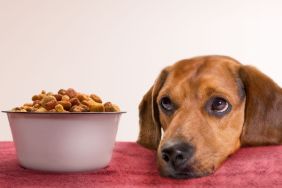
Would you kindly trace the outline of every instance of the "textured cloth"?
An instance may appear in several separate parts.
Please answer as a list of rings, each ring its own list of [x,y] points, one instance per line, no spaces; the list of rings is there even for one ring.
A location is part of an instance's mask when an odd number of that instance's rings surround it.
[[[17,163],[14,146],[12,142],[0,142],[0,188],[13,187],[67,187],[156,187],[241,187],[245,188],[250,187],[282,187],[282,146],[255,147],[251,148],[242,148],[237,153],[232,156],[212,175],[205,177],[193,179],[179,180],[160,177],[157,171],[155,152],[146,149],[132,142],[117,142],[114,150],[112,159],[110,164],[107,168],[94,172],[66,174],[56,174],[39,172],[22,168]]]

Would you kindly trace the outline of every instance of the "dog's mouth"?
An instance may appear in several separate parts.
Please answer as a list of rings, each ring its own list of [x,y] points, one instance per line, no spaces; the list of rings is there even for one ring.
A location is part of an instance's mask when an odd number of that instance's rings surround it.
[[[167,177],[178,179],[187,179],[201,177],[195,173],[191,172],[174,172],[176,173],[172,173]]]
[[[187,171],[183,172],[185,171],[180,172],[176,171],[172,172],[171,171],[169,172],[163,172],[159,173],[162,175],[160,176],[166,177],[178,179],[186,179],[195,178],[203,176],[204,175],[201,175],[192,171]]]
[[[213,170],[200,171],[190,166],[189,166],[184,169],[179,170],[176,170],[172,168],[165,167],[163,168],[159,168],[160,175],[164,177],[166,177],[178,179],[186,179],[197,178],[209,175],[213,173],[215,171]]]
[[[161,173],[161,176],[166,177],[177,179],[187,179],[198,178],[212,174],[210,173],[204,173],[188,172],[173,172],[171,173]]]

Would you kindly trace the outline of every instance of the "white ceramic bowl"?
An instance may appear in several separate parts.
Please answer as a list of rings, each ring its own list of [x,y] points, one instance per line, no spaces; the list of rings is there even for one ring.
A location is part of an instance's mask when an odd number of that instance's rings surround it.
[[[123,112],[90,113],[45,113],[15,112],[3,111],[7,113],[19,163],[24,167],[36,170],[58,172],[70,172],[93,171],[107,166],[110,162],[114,145],[120,117]]]

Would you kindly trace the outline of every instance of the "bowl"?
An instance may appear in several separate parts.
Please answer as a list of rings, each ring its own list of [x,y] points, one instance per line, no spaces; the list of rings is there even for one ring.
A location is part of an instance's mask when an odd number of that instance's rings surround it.
[[[2,111],[7,114],[19,163],[23,167],[35,170],[54,172],[71,172],[94,171],[106,167],[110,162],[114,145],[120,117],[123,112],[105,112],[61,113],[47,112],[43,113],[33,112],[20,112]]]

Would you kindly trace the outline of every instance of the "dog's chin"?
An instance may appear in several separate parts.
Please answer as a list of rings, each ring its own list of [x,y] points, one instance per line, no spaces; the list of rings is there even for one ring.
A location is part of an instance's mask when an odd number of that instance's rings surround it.
[[[183,171],[178,171],[170,169],[166,169],[164,170],[160,170],[160,175],[164,177],[167,177],[177,179],[187,179],[198,178],[202,177],[207,176],[213,173],[213,171],[200,172],[195,170],[188,169]]]

